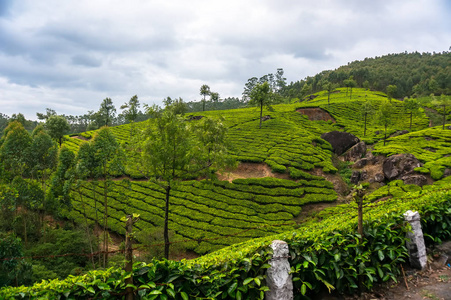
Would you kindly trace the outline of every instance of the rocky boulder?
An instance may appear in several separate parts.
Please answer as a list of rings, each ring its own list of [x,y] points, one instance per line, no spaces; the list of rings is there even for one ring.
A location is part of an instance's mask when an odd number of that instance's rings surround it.
[[[362,141],[360,142],[359,142],[353,146],[343,154],[343,156],[344,160],[349,161],[354,161],[354,162],[360,159],[366,155],[366,151],[367,149],[366,144]]]
[[[357,185],[360,179],[361,175],[362,174],[358,171],[353,171],[351,176],[350,181],[352,184]]]
[[[367,158],[364,158],[357,160],[352,167],[355,169],[359,169],[364,167],[365,166],[369,164],[369,160]]]
[[[401,179],[402,178],[407,179],[407,175],[414,175],[414,169],[418,167],[422,166],[422,164],[414,155],[410,154],[398,154],[389,157],[384,160],[383,165],[383,172],[386,178],[389,180]]]
[[[424,175],[416,174],[409,174],[404,176],[403,177],[402,175],[401,180],[403,180],[404,184],[414,184],[418,186],[422,186],[427,184],[427,179]]]
[[[321,135],[321,138],[329,142],[332,146],[333,150],[337,155],[341,155],[353,146],[360,142],[359,138],[349,133],[345,132],[336,131],[332,131],[332,132],[325,133]]]

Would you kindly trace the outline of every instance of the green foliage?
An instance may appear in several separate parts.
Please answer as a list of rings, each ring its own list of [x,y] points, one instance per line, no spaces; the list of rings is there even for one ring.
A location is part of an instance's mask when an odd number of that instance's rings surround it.
[[[40,282],[43,279],[51,279],[55,274],[58,279],[63,279],[72,274],[79,273],[82,268],[86,267],[89,262],[84,256],[76,255],[60,256],[58,255],[88,253],[90,252],[88,237],[82,231],[76,230],[52,229],[46,229],[45,233],[40,240],[27,250],[27,255],[40,256],[48,256],[55,255],[55,257],[46,257],[33,261],[33,269],[37,269],[38,273],[34,273],[34,281]],[[45,277],[49,275],[52,277]]]
[[[57,140],[61,148],[63,136],[70,130],[70,127],[68,122],[66,118],[62,116],[52,115],[46,120],[45,127],[49,134],[53,139]]]
[[[412,154],[424,164],[422,168],[417,171],[422,173],[430,173],[434,180],[442,178],[444,170],[447,168],[451,168],[451,159],[449,156],[449,142],[451,139],[451,130],[442,130],[441,126],[426,129],[394,137],[389,138],[385,146],[381,143],[377,143],[374,148],[373,153],[388,156],[401,153],[408,153]]]
[[[24,255],[21,239],[12,234],[8,234],[0,233],[0,287],[28,284],[30,283],[31,271],[31,265],[23,259],[9,259],[7,258],[23,257]],[[1,297],[1,291],[0,294]]]
[[[138,117],[138,113],[140,105],[137,95],[134,95],[129,101],[129,102],[124,104],[119,108],[123,110],[123,116],[124,114],[126,120],[130,123],[133,123],[136,119]]]
[[[29,154],[29,148],[32,142],[31,136],[25,129],[22,124],[16,121],[12,121],[5,130],[1,141],[0,154],[0,159],[3,165],[4,170],[7,172],[6,177],[11,179],[18,175],[22,174],[26,171]]]
[[[259,128],[263,127],[262,126],[262,119],[263,107],[267,107],[271,112],[273,110],[271,106],[271,104],[273,99],[272,92],[268,83],[268,82],[261,83],[263,84],[258,83],[254,86],[249,95],[250,99],[249,104],[258,106],[260,109],[260,123]]]
[[[73,181],[73,168],[75,164],[75,154],[70,150],[64,146],[60,150],[58,161],[57,169],[53,174],[50,180],[50,187],[47,195],[46,200],[44,207],[45,211],[54,214],[62,214],[61,209],[70,209],[72,205],[70,193]]]
[[[296,230],[273,236],[238,244],[192,261],[153,261],[148,264],[136,263],[133,271],[134,282],[132,287],[140,297],[188,299],[193,298],[263,299],[266,288],[264,281],[271,252],[268,247],[272,240],[279,239],[287,241],[290,251],[290,262],[296,294],[310,296],[322,289],[337,290],[341,292],[356,292],[358,277],[362,277],[363,288],[371,288],[375,283],[395,280],[400,273],[399,264],[406,262],[407,254],[405,233],[410,229],[405,224],[402,214],[409,208],[420,212],[423,230],[429,242],[437,242],[451,238],[451,195],[449,191],[432,190],[428,193],[412,193],[405,197],[369,205],[365,209],[364,239],[355,233],[356,223],[356,213],[355,204],[341,205],[321,212],[317,218],[305,223]],[[111,300],[124,292],[126,287],[125,280],[129,274],[120,269],[110,269],[103,271],[93,271],[83,276],[69,277],[63,281],[45,281],[32,287],[9,288],[0,290],[0,294],[6,297],[25,296],[54,298],[60,295],[78,297],[100,297]]]
[[[451,52],[445,51],[441,53],[417,53],[419,52],[390,54],[373,58],[368,58],[358,61],[353,61],[334,70],[327,70],[299,81],[293,82],[285,87],[282,94],[300,98],[302,88],[307,85],[311,86],[314,92],[320,91],[323,87],[321,82],[329,82],[343,86],[345,81],[352,75],[357,84],[357,87],[361,87],[374,90],[385,91],[388,84],[396,85],[397,89],[394,98],[401,98],[414,95],[421,96],[433,93],[437,95],[442,93],[447,94],[451,94],[451,81],[449,75],[449,67],[451,59]]]

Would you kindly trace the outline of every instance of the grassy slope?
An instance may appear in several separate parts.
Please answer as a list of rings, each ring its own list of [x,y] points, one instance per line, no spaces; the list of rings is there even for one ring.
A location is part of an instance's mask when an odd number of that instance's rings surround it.
[[[272,118],[264,122],[262,128],[258,129],[258,111],[254,108],[196,113],[205,117],[216,118],[223,117],[225,123],[229,128],[229,140],[232,146],[231,153],[239,161],[266,163],[276,172],[290,174],[292,179],[300,179],[296,183],[290,180],[265,178],[250,180],[236,180],[232,183],[218,182],[211,183],[191,181],[178,185],[174,192],[170,210],[170,227],[176,234],[174,240],[196,240],[207,239],[207,241],[185,243],[186,247],[200,253],[210,252],[225,246],[257,237],[269,235],[286,230],[294,225],[293,218],[297,216],[305,203],[327,202],[336,200],[336,195],[331,184],[323,179],[306,173],[315,168],[320,168],[327,172],[336,172],[331,160],[332,155],[330,145],[318,137],[323,133],[334,130],[346,130],[369,141],[376,141],[382,136],[374,133],[382,128],[373,122],[368,123],[368,135],[363,137],[363,119],[358,112],[363,99],[368,99],[376,109],[386,99],[384,94],[354,88],[352,100],[346,95],[346,89],[337,89],[340,92],[331,94],[331,104],[327,104],[327,94],[321,91],[315,99],[301,103],[274,105],[274,111],[264,112]],[[161,189],[149,182],[131,182],[125,181],[114,181],[109,201],[110,213],[109,229],[123,234],[123,226],[119,219],[127,213],[140,213],[143,219],[137,226],[141,231],[150,230],[163,225],[164,194]],[[86,183],[79,193],[74,192],[74,211],[67,213],[68,217],[82,223],[85,210],[90,222],[94,222],[96,209],[102,216],[101,188]],[[318,121],[309,121],[307,117],[295,111],[298,107],[320,107],[327,111],[336,119],[337,123]],[[111,128],[121,143],[127,143],[130,137],[130,124]],[[427,124],[425,116],[414,117],[414,129],[424,128]],[[75,151],[83,140],[72,138],[66,140],[65,144]],[[408,118],[397,121],[396,125],[389,129],[391,133],[397,128],[404,128],[408,126]],[[150,120],[135,124],[137,132],[152,124]],[[96,132],[92,131],[79,134],[89,140]],[[127,173],[135,177],[140,177],[138,171],[128,168]],[[392,100],[399,106],[399,102]]]

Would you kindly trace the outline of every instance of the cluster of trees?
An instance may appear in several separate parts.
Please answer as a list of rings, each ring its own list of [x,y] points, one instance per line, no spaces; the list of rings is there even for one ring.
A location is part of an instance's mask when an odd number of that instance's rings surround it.
[[[327,89],[328,84],[332,83],[343,87],[351,77],[355,82],[356,87],[370,88],[374,90],[383,91],[395,98],[428,95],[432,94],[437,95],[443,94],[447,95],[451,94],[451,52],[445,52],[439,53],[406,53],[392,54],[384,56],[372,58],[366,58],[361,61],[356,61],[349,63],[334,70],[324,71],[296,82],[292,82],[283,89],[281,94],[286,97],[303,99],[307,94]],[[396,90],[389,90],[391,85],[396,86]]]
[[[51,136],[45,126],[39,124],[30,135],[21,122],[14,120],[8,124],[0,141],[0,220],[1,243],[9,241],[8,245],[0,245],[0,258],[16,256],[21,257],[25,254],[36,255],[45,243],[49,243],[51,235],[57,240],[68,233],[61,231],[56,236],[44,220],[46,215],[60,216],[62,211],[70,208],[70,183],[72,179],[70,167],[74,160],[75,154],[65,148],[60,148],[57,142]],[[79,265],[72,257],[58,263],[45,261],[30,263],[24,260],[1,261],[0,268],[2,274],[13,274],[13,276],[0,276],[0,285],[23,284],[38,280],[45,276],[51,278],[67,276],[72,270],[85,266],[82,260]],[[48,246],[45,254],[55,254],[60,251],[76,250],[78,253],[84,250],[82,244],[71,244],[73,241],[67,239],[63,247],[62,241],[58,242],[61,247]],[[74,233],[79,240],[86,241],[84,234]],[[12,253],[23,253],[18,255]]]
[[[401,111],[389,99],[382,104],[377,111],[368,100],[361,105],[360,112],[364,122],[364,136],[366,136],[367,123],[371,122],[375,122],[380,125],[384,126],[384,146],[386,139],[387,127],[394,124],[397,118],[401,115],[407,115],[409,119],[409,130],[413,129],[412,128],[413,116],[417,116],[423,112],[422,103],[416,98],[411,98],[405,97],[402,103]],[[435,107],[440,108],[440,113],[442,116],[442,129],[445,129],[445,125],[447,118],[447,108],[451,106],[451,98],[442,94],[440,97],[433,96],[432,103]]]
[[[227,156],[226,129],[222,121],[206,118],[190,121],[184,118],[185,105],[181,99],[173,100],[169,98],[165,100],[166,107],[163,109],[157,106],[146,107],[146,111],[154,120],[154,125],[142,133],[132,134],[130,142],[125,145],[120,145],[108,126],[102,127],[91,140],[82,144],[77,154],[59,144],[61,140],[61,132],[69,130],[67,120],[51,111],[41,117],[47,121],[35,128],[31,134],[24,128],[23,124],[16,120],[9,122],[0,141],[0,232],[8,232],[1,240],[14,239],[14,251],[6,252],[0,244],[0,258],[7,257],[12,253],[23,253],[24,249],[34,255],[32,248],[43,250],[43,240],[49,240],[49,236],[42,233],[49,229],[44,220],[48,214],[56,218],[64,216],[64,212],[71,209],[72,197],[78,197],[83,204],[83,186],[92,184],[92,189],[102,190],[103,215],[96,215],[96,223],[104,228],[103,234],[95,236],[87,221],[79,233],[86,242],[82,245],[78,245],[77,252],[93,253],[100,248],[104,251],[103,256],[85,260],[78,265],[70,264],[71,268],[108,266],[109,237],[107,232],[108,224],[108,198],[112,177],[124,174],[125,160],[129,166],[140,170],[145,177],[158,183],[166,192],[164,237],[165,243],[165,258],[169,256],[169,210],[171,191],[178,181],[188,178],[199,177],[211,178],[217,170],[234,165],[234,161]],[[57,271],[49,264],[41,263],[30,265],[26,260],[19,260],[14,264],[0,263],[0,270],[10,270],[14,276],[0,281],[0,285],[21,284],[43,276],[67,276],[71,269],[64,272]],[[135,122],[139,103],[134,96],[130,101],[122,106],[128,122]]]

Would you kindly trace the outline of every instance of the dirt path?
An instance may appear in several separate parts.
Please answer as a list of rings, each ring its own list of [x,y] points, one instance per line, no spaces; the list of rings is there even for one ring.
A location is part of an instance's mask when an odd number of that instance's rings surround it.
[[[244,178],[255,178],[272,177],[286,179],[290,179],[289,174],[273,173],[271,169],[267,164],[263,163],[249,163],[241,162],[235,170],[231,171],[226,171],[218,175],[218,179],[231,182],[235,179]]]
[[[426,299],[433,300],[451,300],[451,269],[448,265],[441,267],[435,267],[433,262],[425,271],[414,270],[407,266],[404,267],[406,276],[404,280],[403,276],[399,278],[397,283],[392,281],[374,287],[374,290],[370,293],[364,293],[360,296],[356,295],[332,295],[324,293],[313,299],[332,300],[374,300],[378,299],[383,300],[401,300],[405,299],[414,300],[422,300]]]

